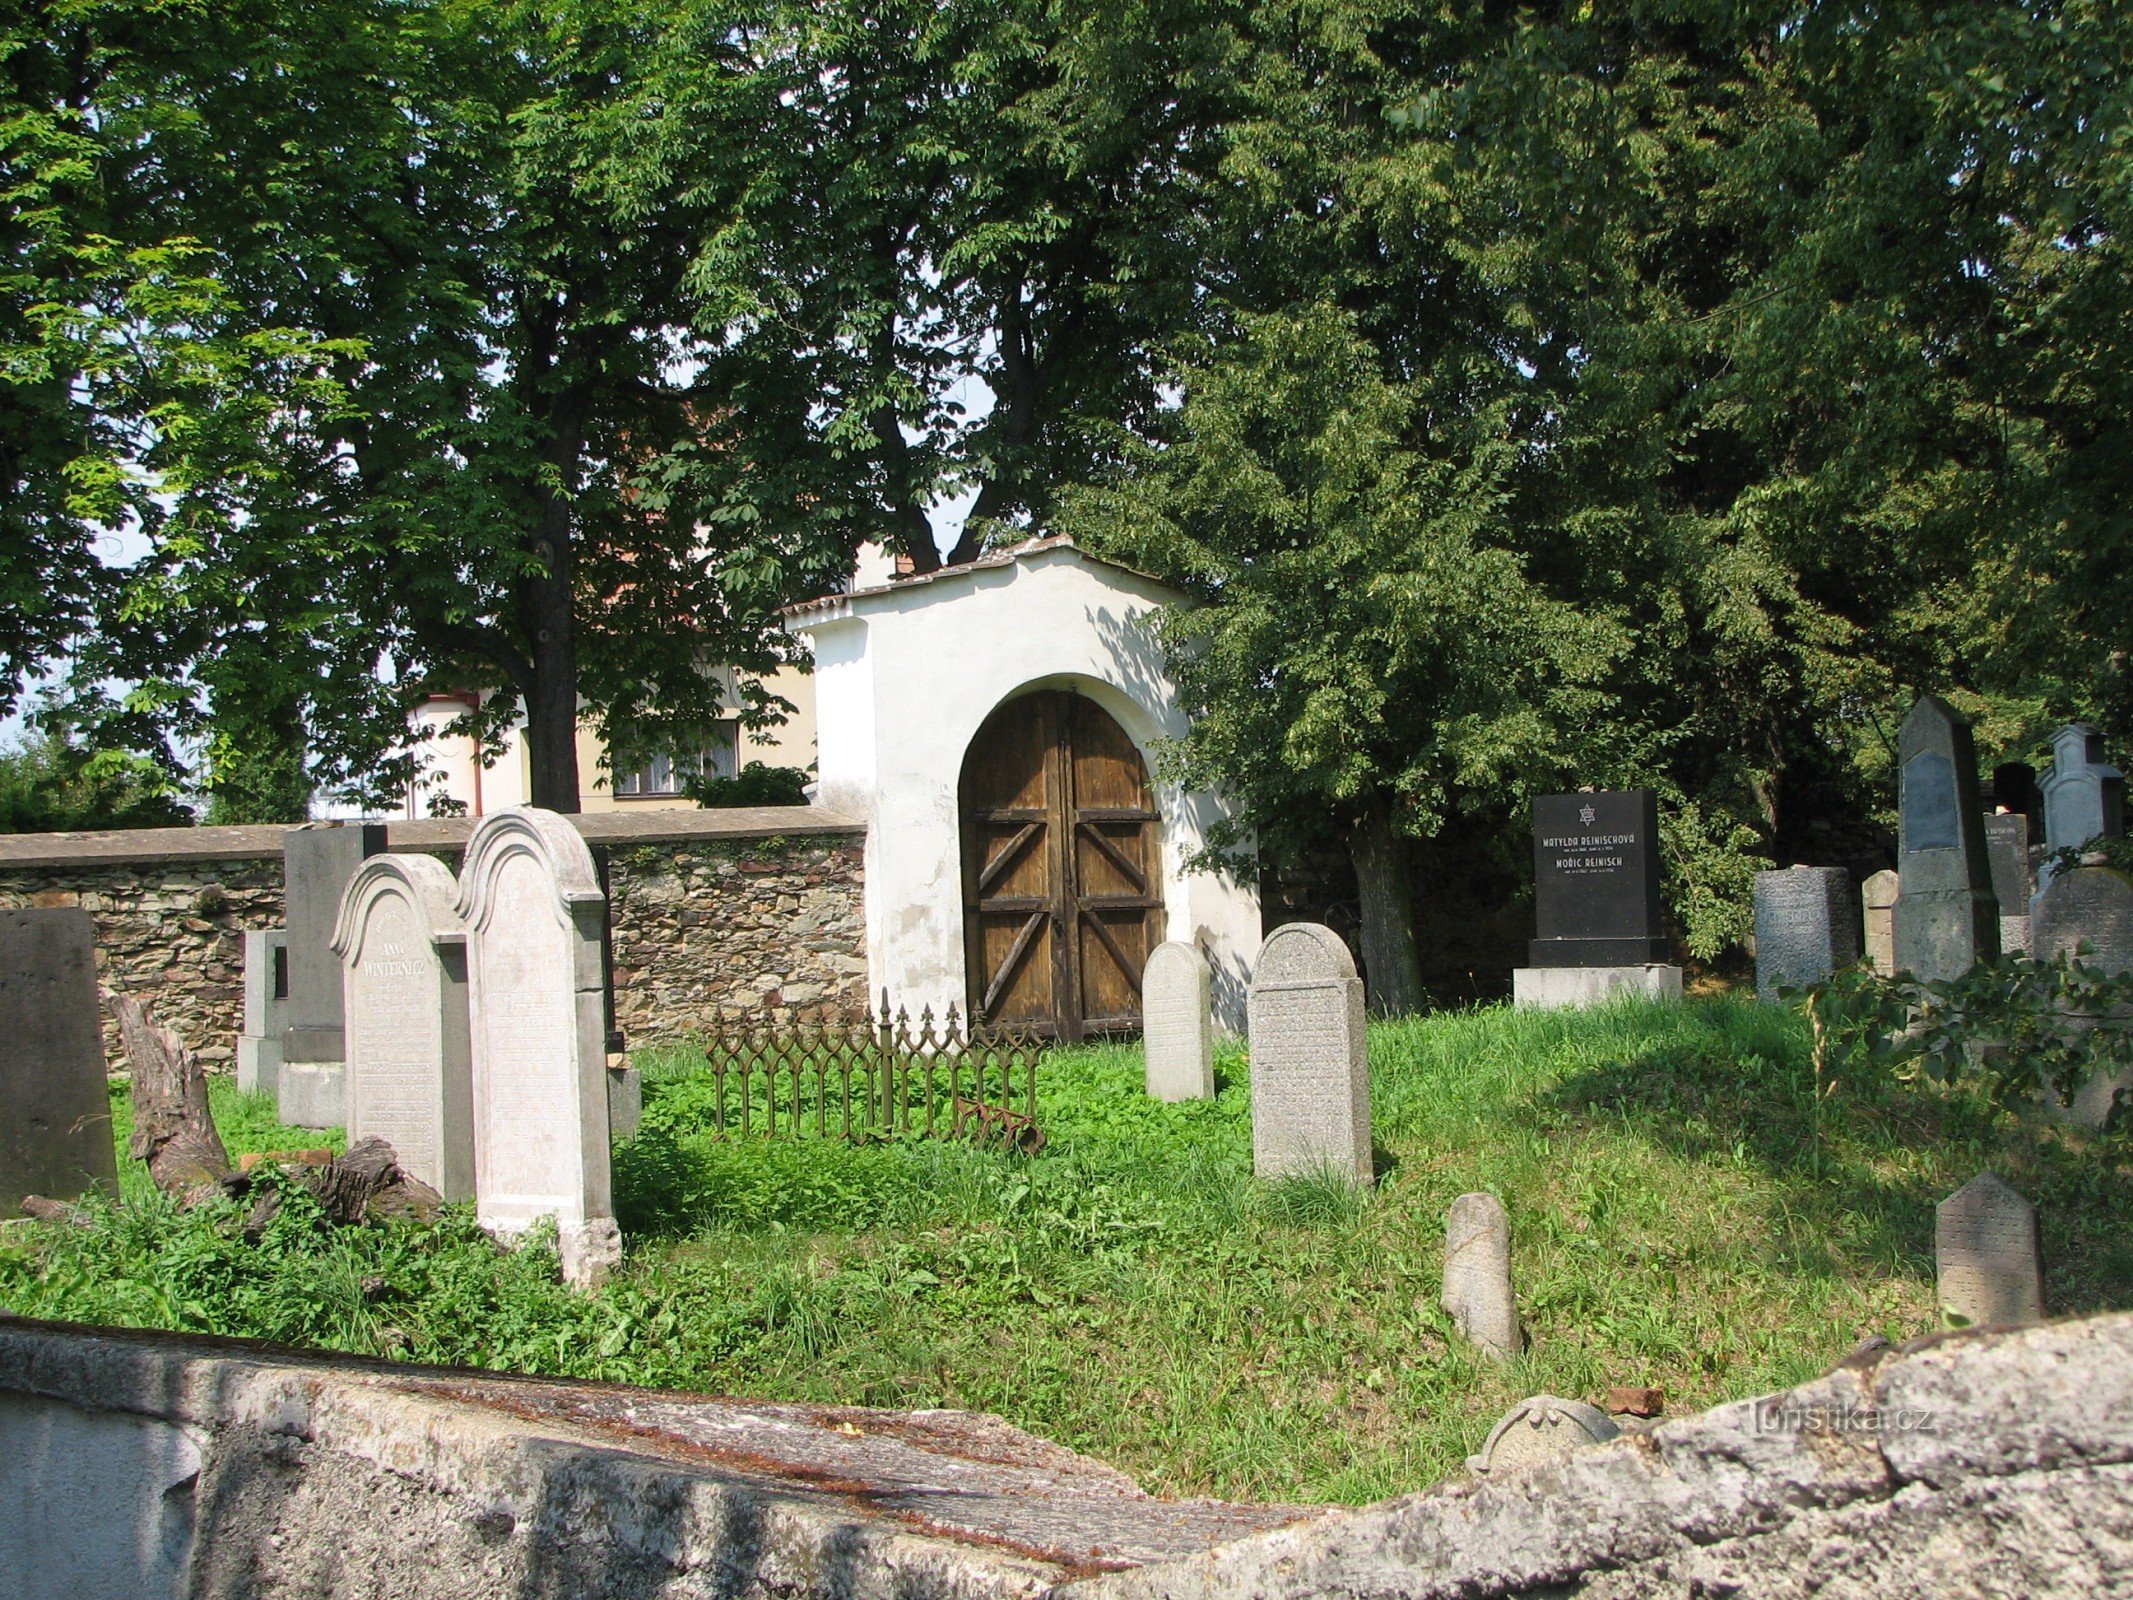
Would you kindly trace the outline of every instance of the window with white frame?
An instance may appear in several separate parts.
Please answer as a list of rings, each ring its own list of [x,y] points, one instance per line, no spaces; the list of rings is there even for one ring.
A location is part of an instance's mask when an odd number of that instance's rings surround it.
[[[689,780],[696,777],[734,777],[738,769],[738,721],[726,718],[711,725],[701,750],[677,755],[661,754],[631,770],[616,775],[614,793],[619,797],[674,797],[682,794]]]

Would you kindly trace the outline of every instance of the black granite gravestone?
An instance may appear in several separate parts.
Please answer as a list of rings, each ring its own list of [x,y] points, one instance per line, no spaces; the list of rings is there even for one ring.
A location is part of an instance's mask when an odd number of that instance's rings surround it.
[[[0,1216],[16,1216],[26,1194],[70,1201],[96,1186],[116,1196],[117,1175],[96,978],[93,923],[88,913],[77,909],[0,910]]]
[[[1668,962],[1672,953],[1661,920],[1656,795],[1650,790],[1549,795],[1535,800],[1536,937],[1529,945],[1529,960],[1534,967],[1614,967]]]

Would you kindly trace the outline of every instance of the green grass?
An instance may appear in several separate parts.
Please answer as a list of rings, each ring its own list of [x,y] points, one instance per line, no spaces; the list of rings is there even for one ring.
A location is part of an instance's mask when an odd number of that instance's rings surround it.
[[[631,1244],[628,1268],[597,1297],[565,1293],[546,1250],[497,1251],[460,1211],[440,1225],[332,1231],[294,1200],[256,1246],[238,1238],[235,1211],[184,1218],[137,1187],[93,1229],[21,1228],[0,1251],[0,1302],[28,1314],[248,1334],[407,1357],[788,1399],[984,1409],[1128,1468],[1156,1492],[1359,1503],[1451,1474],[1513,1400],[1539,1390],[1592,1398],[1614,1382],[1664,1386],[1676,1412],[1789,1384],[1824,1369],[1869,1332],[1902,1339],[1933,1328],[1932,1203],[1990,1164],[2041,1205],[2054,1314],[2133,1304],[2133,1173],[2079,1133],[2000,1117],[1963,1093],[1881,1081],[1841,1085],[1815,1141],[1804,1033],[1796,1016],[1742,1000],[1573,1014],[1516,1014],[1501,1008],[1372,1027],[1378,1187],[1252,1179],[1245,1062],[1225,1054],[1215,1101],[1163,1107],[1142,1095],[1137,1046],[1062,1051],[1045,1063],[1039,1103],[1050,1146],[1032,1159],[941,1143],[717,1142],[703,1132],[705,1097],[686,1050],[639,1053],[648,1078],[645,1131],[616,1154],[617,1205]],[[1477,1187],[1505,1199],[1530,1354],[1506,1370],[1475,1358],[1437,1310],[1444,1208]],[[231,1151],[315,1143],[218,1094]]]

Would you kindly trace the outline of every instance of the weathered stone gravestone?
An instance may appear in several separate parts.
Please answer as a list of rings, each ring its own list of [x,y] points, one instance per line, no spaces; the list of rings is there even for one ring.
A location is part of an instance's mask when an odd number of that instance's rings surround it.
[[[1262,946],[1249,988],[1247,1002],[1255,1170],[1261,1178],[1331,1170],[1367,1183],[1373,1179],[1363,988],[1349,951],[1338,935],[1324,925],[1299,923],[1278,927]]]
[[[16,1216],[25,1195],[71,1201],[97,1186],[116,1197],[117,1172],[102,1039],[92,918],[83,910],[66,908],[0,910],[0,1216]]]
[[[1990,879],[1999,910],[2000,949],[2003,953],[2028,952],[2031,948],[2031,902],[2035,889],[2030,863],[2029,818],[2018,812],[1987,813],[1982,819],[1986,839]]]
[[[1895,974],[1894,909],[1899,890],[1899,875],[1893,869],[1884,869],[1869,876],[1862,887],[1862,904],[1865,957],[1874,971],[1885,978]]]
[[[1756,873],[1753,886],[1758,996],[1771,1001],[1780,986],[1800,988],[1824,981],[1859,959],[1860,942],[1850,875],[1844,868],[1795,866],[1788,869]]]
[[[443,863],[427,856],[387,854],[369,858],[351,880],[342,902],[333,945],[344,967],[347,1133],[350,1145],[375,1136],[392,1145],[400,1167],[451,1201],[475,1196],[474,1149],[465,926],[456,909],[458,885]]]
[[[1592,1004],[1621,993],[1678,999],[1681,994],[1681,968],[1672,964],[1660,906],[1657,801],[1651,790],[1550,795],[1534,801],[1536,936],[1529,945],[1529,967],[1514,970],[1514,1000],[1519,1007],[1550,1008]]]
[[[1999,906],[1993,894],[1980,807],[1974,745],[1968,720],[1946,702],[1931,694],[1921,696],[1904,721],[1899,737],[1899,896],[1893,913],[1896,967],[1926,981],[1958,978],[1983,959],[1999,954]]]
[[[493,812],[476,827],[465,850],[457,909],[467,928],[477,1215],[483,1226],[507,1238],[553,1216],[566,1279],[579,1287],[597,1286],[620,1259],[621,1237],[612,1214],[601,934],[605,910],[590,853],[574,826],[557,814],[531,807]]]
[[[2101,735],[2083,723],[2070,723],[2058,729],[2052,737],[2053,763],[2043,782],[2046,844],[2049,850],[2078,849],[2097,837],[2120,837],[2124,831],[2125,780],[2121,771],[2105,762]],[[2048,882],[2052,870],[2047,864],[2044,876]]]
[[[1441,1305],[1468,1340],[1496,1360],[1508,1360],[1519,1354],[1523,1341],[1514,1297],[1510,1261],[1510,1235],[1507,1215],[1501,1201],[1491,1193],[1477,1192],[1459,1196],[1449,1209]]]
[[[385,852],[387,835],[383,825],[324,823],[292,828],[284,836],[285,902],[289,980],[278,1089],[279,1117],[286,1124],[303,1127],[342,1127],[345,1121],[343,990],[340,963],[331,945],[344,889],[365,858]]]
[[[1966,1324],[2018,1325],[2043,1321],[2041,1255],[2037,1215],[2033,1206],[2006,1182],[1989,1171],[1980,1174],[1936,1207],[1936,1249],[1939,1298],[1944,1314]]]
[[[2056,876],[2035,901],[2032,948],[2038,960],[2078,956],[2082,963],[2114,977],[2133,971],[2133,880],[2109,866],[2086,864]],[[2133,1062],[2111,1070],[2098,1070],[2076,1091],[2068,1111],[2075,1120],[2091,1128],[2103,1128],[2121,1091],[2133,1099]]]
[[[289,986],[287,934],[284,930],[249,930],[243,934],[244,986],[243,1030],[237,1038],[236,1079],[240,1091],[278,1094]]]
[[[1164,1102],[1210,1098],[1214,1095],[1211,973],[1206,958],[1194,944],[1169,940],[1157,946],[1147,959],[1142,978],[1143,1037],[1146,1093]]]
[[[1495,1425],[1480,1453],[1468,1459],[1468,1468],[1477,1474],[1494,1477],[1505,1476],[1562,1461],[1582,1449],[1619,1437],[1621,1429],[1597,1408],[1586,1403],[1543,1394],[1521,1401]]]

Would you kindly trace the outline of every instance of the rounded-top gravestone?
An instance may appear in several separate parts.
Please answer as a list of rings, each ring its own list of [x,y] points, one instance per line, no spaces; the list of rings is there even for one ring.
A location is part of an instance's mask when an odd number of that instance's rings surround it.
[[[1198,946],[1180,941],[1165,941],[1151,953],[1142,973],[1143,1044],[1146,1093],[1156,1099],[1170,1103],[1214,1096],[1210,967]]]
[[[553,1216],[567,1279],[583,1287],[599,1284],[620,1257],[620,1235],[612,1213],[602,944],[605,904],[590,851],[567,818],[537,808],[512,808],[486,816],[470,837],[463,862],[457,908],[467,927],[477,1214],[483,1226],[509,1237]]]
[[[465,926],[456,909],[458,884],[444,864],[428,856],[388,854],[369,858],[353,877],[344,895],[332,943],[343,964],[347,1134],[350,1145],[374,1136],[391,1144],[401,1167],[451,1201],[475,1195],[474,1148]]]
[[[1278,927],[1263,944],[1247,996],[1255,1170],[1262,1177],[1331,1170],[1367,1183],[1373,1176],[1363,987],[1346,944],[1324,925],[1299,923]]]

